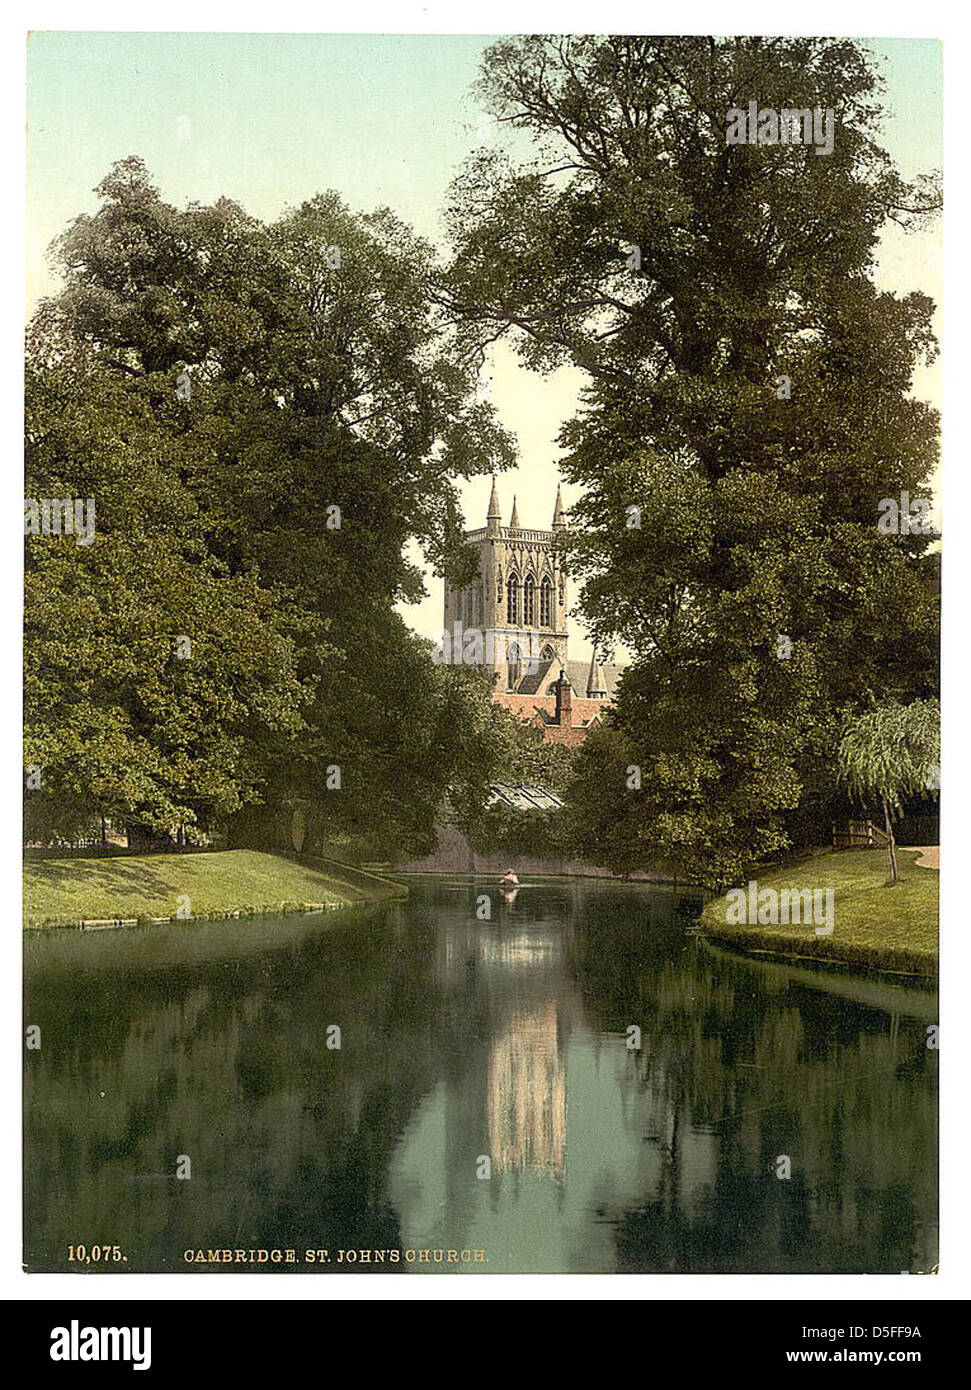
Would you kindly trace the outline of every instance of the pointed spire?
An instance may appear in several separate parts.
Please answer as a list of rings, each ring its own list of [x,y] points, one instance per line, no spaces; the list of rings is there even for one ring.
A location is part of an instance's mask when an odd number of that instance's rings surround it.
[[[602,668],[598,660],[596,650],[593,650],[587,684],[587,698],[606,698],[608,693]]]
[[[495,476],[493,474],[491,495],[487,513],[487,530],[488,534],[496,536],[501,534],[501,513]]]
[[[517,500],[515,494],[514,496],[510,524],[510,529],[518,529],[520,524],[518,519]]]
[[[561,496],[560,486],[558,485],[554,512],[552,524],[552,528],[556,530],[565,528],[566,522]]]

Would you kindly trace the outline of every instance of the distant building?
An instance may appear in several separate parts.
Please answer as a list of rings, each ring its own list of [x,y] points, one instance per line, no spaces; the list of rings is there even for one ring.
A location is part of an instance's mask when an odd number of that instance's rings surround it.
[[[495,783],[490,786],[489,805],[500,805],[519,810],[554,810],[562,808],[564,802],[554,791],[536,785]]]
[[[445,581],[444,631],[477,631],[491,635],[481,663],[493,672],[493,698],[522,720],[541,730],[545,741],[574,747],[582,743],[589,731],[600,724],[603,710],[612,704],[620,668],[592,658],[589,663],[568,659],[567,580],[556,544],[557,536],[567,525],[558,488],[550,531],[520,527],[515,497],[509,527],[502,526],[497,486],[493,483],[485,527],[465,533],[467,542],[475,549],[479,563],[479,576],[471,586],[457,590]]]

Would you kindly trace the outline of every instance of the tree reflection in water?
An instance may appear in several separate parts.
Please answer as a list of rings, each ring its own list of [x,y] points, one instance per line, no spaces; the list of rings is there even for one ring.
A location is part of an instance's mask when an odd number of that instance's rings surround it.
[[[118,1241],[130,1256],[125,1269],[180,1269],[185,1248],[389,1249],[437,1245],[488,1250],[488,1270],[875,1271],[931,1268],[936,1256],[936,1053],[926,1048],[925,1026],[936,1019],[936,994],[859,976],[750,960],[712,949],[689,931],[697,903],[667,889],[573,881],[523,886],[513,904],[494,891],[494,921],[475,919],[476,883],[424,880],[408,902],[329,917],[33,935],[28,941],[28,1019],[42,1028],[43,1048],[27,1055],[27,1249],[31,1268],[63,1269],[69,1243]],[[174,1177],[178,1154],[192,1157],[191,1181]],[[341,1050],[326,1047],[327,1025],[341,1025]],[[791,1158],[791,1179],[774,1176],[780,1155]],[[627,1048],[630,1024],[641,1028],[640,1050]],[[490,1157],[491,1177],[476,1177],[480,1157]],[[450,1268],[398,1264],[383,1272]]]

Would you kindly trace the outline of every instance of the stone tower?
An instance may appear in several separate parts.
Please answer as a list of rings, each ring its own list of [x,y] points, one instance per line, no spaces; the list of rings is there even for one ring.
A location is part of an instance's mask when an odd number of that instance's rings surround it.
[[[459,623],[463,632],[477,630],[494,638],[483,653],[483,664],[494,671],[496,691],[517,691],[525,684],[537,690],[537,675],[553,667],[551,680],[567,665],[567,581],[556,545],[557,535],[567,526],[558,487],[551,529],[539,530],[520,527],[515,498],[508,528],[502,525],[497,487],[494,478],[485,527],[465,533],[467,542],[475,548],[479,564],[479,576],[469,588],[457,590],[445,584],[444,628],[451,635]],[[524,637],[528,639],[527,650],[520,652]]]

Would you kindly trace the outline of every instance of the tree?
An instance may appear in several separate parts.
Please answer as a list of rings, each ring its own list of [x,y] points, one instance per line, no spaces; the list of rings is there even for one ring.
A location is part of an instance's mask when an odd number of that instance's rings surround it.
[[[261,772],[254,750],[272,732],[291,739],[303,726],[302,713],[313,689],[296,668],[301,619],[251,573],[236,572],[209,551],[198,504],[174,465],[172,442],[144,399],[112,375],[77,361],[43,371],[31,366],[27,382],[28,496],[95,499],[95,540],[79,545],[73,535],[30,534],[25,545],[25,763],[40,768],[40,787],[27,786],[26,829],[29,838],[74,837],[102,817],[118,825],[144,825],[159,837],[176,836],[182,826],[211,829],[257,796]]]
[[[601,651],[623,642],[635,655],[613,718],[627,748],[609,775],[638,764],[645,794],[638,798],[583,778],[576,788],[611,797],[632,825],[620,836],[716,886],[733,864],[786,846],[786,823],[822,767],[835,795],[833,747],[844,714],[879,698],[924,699],[936,691],[936,598],[928,529],[881,530],[882,503],[904,492],[926,503],[937,452],[937,416],[910,393],[915,366],[935,354],[927,297],[878,291],[873,279],[877,243],[888,220],[911,226],[937,206],[932,185],[907,186],[878,142],[882,111],[873,60],[860,45],[844,39],[534,36],[498,41],[485,56],[480,88],[499,120],[533,137],[536,158],[515,162],[494,150],[475,157],[457,180],[449,216],[455,254],[443,295],[461,324],[465,349],[473,358],[499,337],[512,339],[526,364],[542,372],[570,362],[586,374],[580,409],[562,432],[564,475],[585,489],[563,540],[573,573],[583,582],[578,605]],[[795,145],[727,145],[726,114],[752,101],[762,108],[832,108],[838,135],[829,156]],[[601,756],[591,739],[580,764]]]
[[[457,821],[476,850],[484,853],[503,852],[549,859],[571,857],[572,849],[566,817],[560,808],[518,810],[492,799],[492,783],[537,785],[556,794],[564,794],[573,774],[575,753],[567,747],[546,742],[541,731],[527,724],[493,701],[487,678],[476,685],[481,702],[478,724],[481,730],[475,765],[480,776],[473,780],[467,778],[451,794],[450,799]]]
[[[334,193],[321,194],[267,227],[228,200],[179,210],[164,202],[139,158],[116,164],[98,188],[101,208],[72,222],[55,247],[65,289],[41,305],[30,328],[28,384],[28,497],[95,497],[98,533],[89,547],[65,537],[33,536],[28,544],[28,761],[43,764],[47,801],[77,818],[107,811],[168,829],[187,820],[212,827],[257,804],[269,808],[321,803],[329,766],[340,765],[344,813],[356,831],[408,844],[428,840],[441,773],[427,756],[405,771],[408,752],[426,749],[441,703],[419,699],[438,681],[426,649],[406,632],[394,606],[424,593],[418,555],[461,583],[474,563],[459,531],[456,477],[508,466],[513,445],[489,406],[475,399],[476,372],[457,353],[454,332],[430,293],[437,267],[431,248],[386,209],[355,216]],[[190,638],[191,659],[172,659],[179,635]]]
[[[839,765],[841,778],[851,796],[865,805],[878,801],[883,810],[892,882],[898,878],[892,820],[901,814],[905,798],[935,790],[938,782],[940,759],[940,707],[936,700],[914,701],[906,706],[894,703],[878,706],[848,723],[839,746]]]

